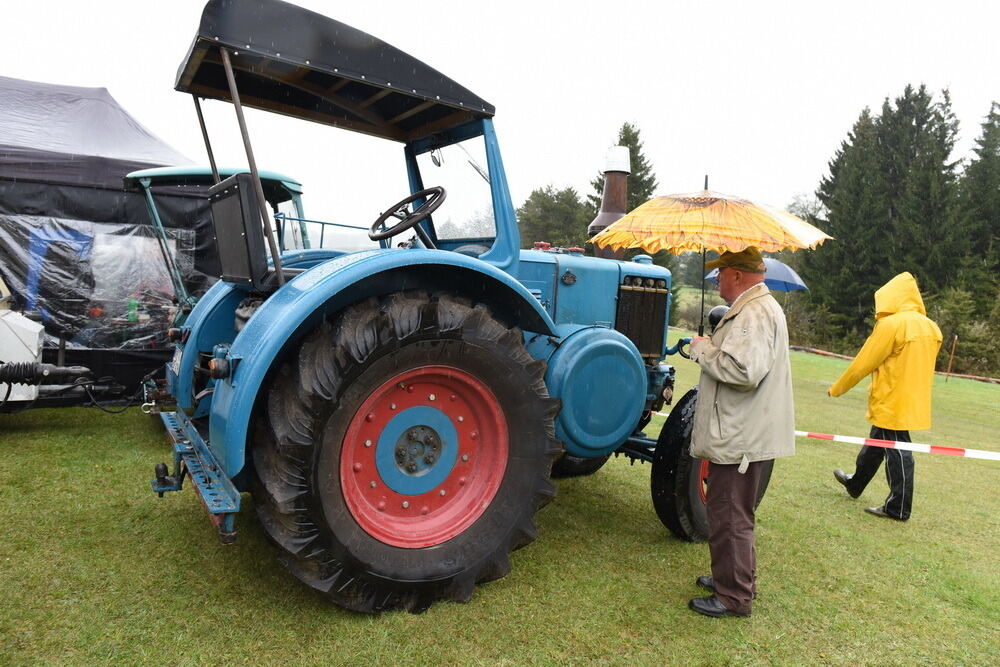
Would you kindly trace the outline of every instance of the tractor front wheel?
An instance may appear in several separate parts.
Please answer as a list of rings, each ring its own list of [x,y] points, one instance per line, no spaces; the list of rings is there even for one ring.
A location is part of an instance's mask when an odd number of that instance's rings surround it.
[[[683,396],[670,413],[660,433],[654,454],[651,472],[651,492],[654,508],[662,523],[677,537],[685,541],[702,542],[708,540],[708,524],[706,506],[706,487],[708,475],[708,461],[692,458],[690,454],[691,434],[695,410],[698,402],[698,390],[696,386]],[[773,468],[773,460],[766,462],[760,480],[754,507],[759,506],[768,486]]]
[[[284,365],[271,382],[266,411],[254,437],[255,502],[263,527],[282,551],[281,560],[296,577],[347,609],[365,612],[399,609],[420,612],[437,599],[470,600],[476,583],[501,577],[509,571],[509,552],[535,539],[534,513],[555,494],[549,477],[552,461],[559,451],[552,422],[559,403],[546,395],[543,364],[528,356],[519,330],[506,327],[485,308],[451,296],[432,297],[422,292],[406,292],[352,306],[308,336],[295,359]]]

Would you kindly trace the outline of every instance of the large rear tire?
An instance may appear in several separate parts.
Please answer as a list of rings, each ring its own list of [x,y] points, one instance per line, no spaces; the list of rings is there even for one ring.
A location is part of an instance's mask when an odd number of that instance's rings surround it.
[[[262,525],[281,550],[280,560],[296,577],[347,609],[371,613],[394,609],[421,612],[437,599],[469,601],[476,583],[502,577],[510,570],[509,553],[535,539],[534,513],[554,496],[549,469],[560,450],[552,424],[559,403],[546,394],[543,363],[529,357],[518,329],[505,327],[485,308],[451,296],[432,297],[420,292],[406,292],[352,306],[308,336],[296,356],[270,380],[266,413],[258,422],[252,446],[255,475],[253,494]]]
[[[708,461],[692,458],[690,454],[691,431],[698,400],[698,390],[696,386],[684,395],[670,413],[660,433],[653,457],[650,482],[653,506],[661,522],[677,537],[685,541],[702,542],[708,540],[708,524],[705,500],[705,492],[708,473]],[[758,488],[755,508],[759,506],[767,489],[773,468],[773,460],[765,462]]]

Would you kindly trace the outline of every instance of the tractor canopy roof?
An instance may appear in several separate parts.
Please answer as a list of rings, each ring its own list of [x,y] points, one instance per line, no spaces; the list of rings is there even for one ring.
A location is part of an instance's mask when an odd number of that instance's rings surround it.
[[[185,166],[151,168],[132,172],[126,175],[123,179],[125,190],[139,190],[141,180],[149,180],[149,187],[176,186],[210,186],[215,184],[210,166]],[[302,194],[302,185],[297,180],[277,172],[262,169],[259,173],[267,201],[280,202],[291,199],[291,194]],[[237,173],[250,173],[248,168],[219,167],[218,171],[221,179],[225,179]]]
[[[494,115],[494,107],[454,81],[420,61],[373,36],[322,15],[279,0],[210,0],[205,6],[198,32],[177,74],[175,89],[205,98],[232,102],[219,50],[221,46],[230,51],[241,104],[406,143]]]

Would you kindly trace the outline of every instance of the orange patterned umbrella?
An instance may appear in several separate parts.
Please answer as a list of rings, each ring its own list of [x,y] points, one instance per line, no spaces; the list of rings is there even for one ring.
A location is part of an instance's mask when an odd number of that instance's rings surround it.
[[[706,189],[698,193],[672,195],[655,198],[641,205],[589,240],[599,247],[609,247],[615,250],[626,248],[640,248],[650,253],[667,250],[675,254],[691,251],[737,252],[753,246],[763,251],[774,252],[786,249],[813,248],[831,237],[812,225],[782,210]]]

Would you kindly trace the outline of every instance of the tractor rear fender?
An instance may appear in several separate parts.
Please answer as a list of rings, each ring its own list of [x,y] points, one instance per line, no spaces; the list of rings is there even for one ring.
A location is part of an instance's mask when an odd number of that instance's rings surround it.
[[[180,408],[191,411],[196,407],[195,396],[195,369],[199,362],[199,352],[210,353],[215,345],[232,343],[236,335],[234,312],[239,304],[247,295],[247,288],[219,280],[201,297],[183,325],[183,329],[187,331],[186,342],[183,346],[184,355],[178,359],[176,366],[171,363],[174,378],[172,392]],[[343,255],[343,252],[329,249],[313,249],[288,251],[282,254],[282,264],[287,268],[310,268],[320,263]]]
[[[210,446],[230,478],[235,477],[243,470],[249,430],[254,409],[264,397],[260,395],[266,377],[301,339],[328,317],[348,306],[368,298],[405,290],[445,291],[488,305],[497,317],[509,325],[546,335],[555,335],[554,323],[541,305],[526,288],[506,273],[480,260],[456,253],[418,249],[392,250],[377,249],[345,255],[321,264],[294,278],[265,301],[234,340],[228,352],[230,376],[216,383],[211,409]]]

